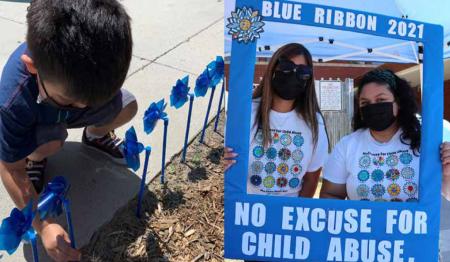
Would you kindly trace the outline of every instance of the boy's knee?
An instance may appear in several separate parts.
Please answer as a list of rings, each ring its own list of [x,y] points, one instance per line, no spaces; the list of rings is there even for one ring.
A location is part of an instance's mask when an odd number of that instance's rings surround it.
[[[33,159],[42,159],[50,156],[54,154],[59,151],[62,147],[64,143],[64,141],[58,140],[54,140],[39,146],[30,156]]]
[[[137,113],[138,111],[138,105],[136,100],[135,100],[131,102],[123,109],[128,111],[132,119]]]

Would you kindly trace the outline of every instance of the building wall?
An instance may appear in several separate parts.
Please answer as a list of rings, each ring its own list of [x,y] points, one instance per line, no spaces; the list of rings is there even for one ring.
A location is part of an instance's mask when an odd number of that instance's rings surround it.
[[[375,68],[373,67],[365,66],[359,67],[355,65],[335,64],[331,65],[321,64],[316,64],[314,69],[315,69],[315,79],[321,79],[322,77],[326,79],[330,78],[334,79],[339,78],[343,80],[346,78],[351,78],[355,79],[355,85],[358,83],[359,77],[371,70]],[[446,80],[444,84],[444,118],[450,122],[450,80]],[[266,66],[265,64],[257,64],[255,68],[255,77],[254,82],[258,83],[260,78],[264,73]],[[229,64],[225,64],[225,72],[228,76],[229,68]],[[408,65],[390,65],[393,67],[397,66],[402,68]],[[398,71],[399,68],[392,68],[385,66],[394,71]],[[418,99],[420,102],[420,93],[418,93]],[[227,84],[227,91],[228,89],[228,82]]]
[[[345,80],[345,78],[352,78],[354,79],[375,68],[377,66],[369,65],[362,65],[348,64],[335,63],[331,64],[314,64],[314,72],[316,81],[322,78],[327,79],[331,78],[334,79],[340,78],[341,80]],[[263,63],[258,63],[255,67],[254,83],[259,83],[260,79],[263,75],[265,71],[267,64]],[[225,72],[228,76],[229,68],[229,64],[225,64]]]

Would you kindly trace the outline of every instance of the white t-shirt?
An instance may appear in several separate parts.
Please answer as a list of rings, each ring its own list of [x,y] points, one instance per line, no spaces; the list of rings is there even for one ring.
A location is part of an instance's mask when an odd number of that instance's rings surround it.
[[[349,135],[344,137],[335,147],[323,169],[323,177],[330,182],[338,184],[346,184],[347,193],[349,200],[394,201],[418,202],[419,168],[420,157],[415,155],[408,145],[401,142],[400,137],[402,133],[401,128],[387,143],[381,143],[375,140],[370,133],[369,129],[360,129]]]
[[[249,160],[247,187],[247,193],[252,194],[274,195],[281,196],[298,196],[302,186],[302,179],[306,172],[311,172],[316,171],[323,166],[328,154],[328,142],[322,117],[317,113],[319,125],[317,146],[314,152],[313,140],[311,131],[301,116],[295,110],[286,113],[282,113],[271,110],[270,115],[270,126],[272,141],[268,147],[264,148],[262,130],[255,125],[256,117],[260,99],[255,99],[252,104],[251,127],[250,137]]]

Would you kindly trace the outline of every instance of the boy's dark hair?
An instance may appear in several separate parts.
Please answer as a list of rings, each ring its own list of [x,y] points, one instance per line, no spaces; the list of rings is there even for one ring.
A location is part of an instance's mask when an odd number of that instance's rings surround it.
[[[71,98],[92,106],[103,104],[112,98],[122,86],[129,68],[132,52],[132,36],[130,24],[130,18],[120,3],[116,0],[33,0],[28,8],[27,20],[28,28],[26,38],[28,49],[40,76],[44,80],[55,82],[62,85],[66,90],[66,94]]]

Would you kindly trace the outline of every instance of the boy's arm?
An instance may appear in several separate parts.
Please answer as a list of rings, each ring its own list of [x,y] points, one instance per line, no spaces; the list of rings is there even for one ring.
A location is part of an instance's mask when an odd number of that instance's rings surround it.
[[[37,206],[38,198],[37,194],[31,182],[26,173],[26,167],[25,160],[21,160],[14,163],[8,163],[0,160],[0,175],[4,186],[17,207],[22,210],[32,198],[35,206]],[[48,254],[56,261],[80,261],[80,252],[70,247],[70,241],[68,236],[62,227],[50,220],[40,220],[37,215],[33,222],[33,226],[36,231],[41,237],[45,248]]]

